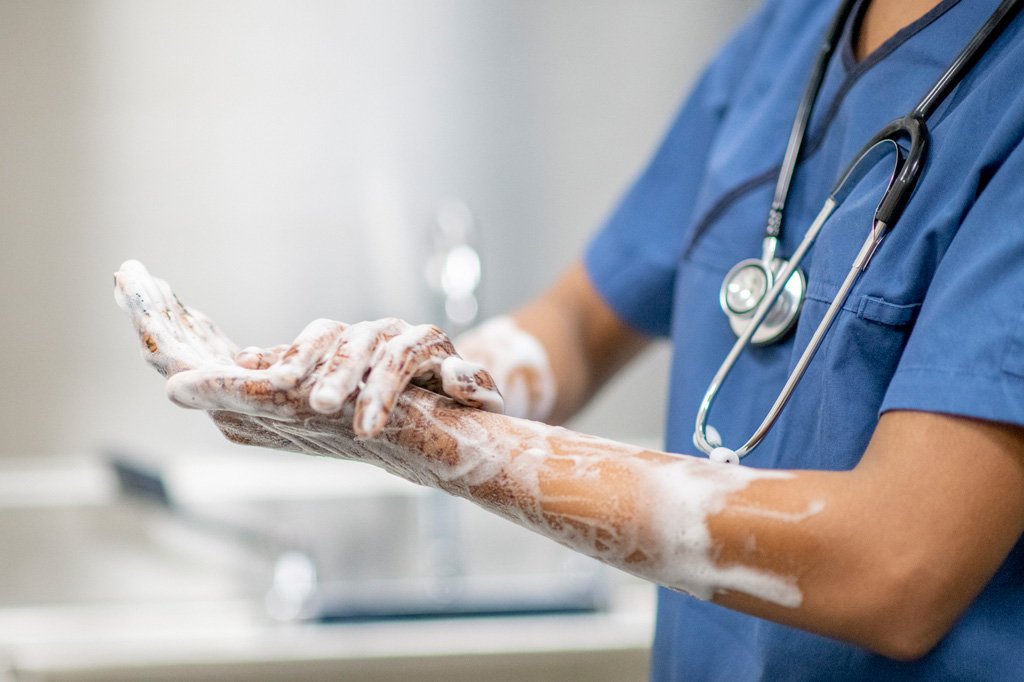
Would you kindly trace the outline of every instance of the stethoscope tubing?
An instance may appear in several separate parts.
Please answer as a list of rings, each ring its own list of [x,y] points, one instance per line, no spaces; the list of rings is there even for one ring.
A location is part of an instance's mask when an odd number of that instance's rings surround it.
[[[709,455],[722,444],[709,442],[707,431],[708,415],[721,386],[761,324],[769,313],[832,213],[873,164],[865,163],[877,152],[895,151],[894,171],[873,216],[871,229],[843,281],[769,411],[752,436],[737,451],[726,450],[726,461],[738,461],[758,445],[776,422],[847,299],[858,278],[867,268],[880,243],[900,218],[921,177],[929,150],[928,119],[946,97],[961,81],[1024,5],[1024,0],[1004,0],[910,113],[887,124],[868,141],[842,174],[796,250],[774,279],[768,292],[714,376],[699,405],[694,434],[694,445]],[[827,65],[853,4],[852,0],[844,0],[827,34],[796,115],[773,200],[765,233],[765,262],[771,264],[781,233],[785,203],[811,111]],[[900,140],[910,142],[906,157],[899,144]]]

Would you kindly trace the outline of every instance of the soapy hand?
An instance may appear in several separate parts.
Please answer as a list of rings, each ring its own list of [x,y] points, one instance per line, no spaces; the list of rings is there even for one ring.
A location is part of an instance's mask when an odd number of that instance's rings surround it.
[[[165,281],[154,277],[138,261],[126,261],[114,276],[116,303],[127,312],[138,334],[143,358],[163,376],[171,378],[195,372],[234,371],[237,346],[202,313],[186,306],[175,296]],[[291,450],[299,449],[294,442],[250,415],[215,410],[210,413],[216,424],[228,439],[234,442]]]
[[[247,423],[255,419],[298,420],[316,415],[352,419],[356,436],[371,437],[380,433],[394,409],[399,396],[412,383],[470,406],[500,413],[503,403],[490,375],[479,366],[464,361],[455,352],[449,339],[436,326],[412,326],[395,318],[349,325],[329,320],[317,320],[307,326],[292,344],[265,349],[251,348],[240,350],[202,314],[181,304],[165,281],[152,277],[140,263],[129,260],[115,276],[115,299],[128,313],[138,333],[144,358],[168,379],[168,397],[183,406],[209,410],[227,437],[245,442],[244,433],[250,425],[279,432],[279,424]],[[291,447],[277,437],[271,447],[309,449],[278,432]],[[232,416],[220,413],[225,410],[236,413]]]
[[[136,261],[126,261],[115,275],[115,302],[127,312],[139,336],[143,358],[163,376],[168,377],[183,371],[205,367],[232,365],[237,349],[234,343],[226,336],[203,314],[182,304],[165,281],[151,276],[144,266]]]
[[[437,327],[430,325],[411,325],[394,317],[348,325],[327,320],[317,320],[307,327],[291,346],[268,349],[248,348],[235,357],[241,367],[264,370],[281,385],[291,386],[305,383],[309,389],[309,405],[315,412],[326,415],[336,414],[350,397],[355,397],[354,429],[359,436],[372,437],[384,428],[400,394],[411,384],[447,396],[464,405],[493,412],[502,412],[503,402],[490,374],[479,365],[465,361],[456,352],[449,338]]]

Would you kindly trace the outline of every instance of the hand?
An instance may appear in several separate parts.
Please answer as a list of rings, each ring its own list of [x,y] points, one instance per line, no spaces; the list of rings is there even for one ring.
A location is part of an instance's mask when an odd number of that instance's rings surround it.
[[[126,261],[115,275],[115,301],[128,315],[139,336],[143,358],[163,376],[169,377],[182,371],[233,364],[238,347],[203,314],[182,304],[165,281],[154,277],[137,261]]]
[[[449,338],[437,327],[430,325],[414,326],[393,317],[350,325],[320,319],[310,324],[290,346],[277,346],[269,349],[247,348],[235,356],[236,364],[247,369],[265,369],[278,385],[293,386],[304,383],[309,389],[309,408],[320,414],[335,415],[350,398],[355,398],[354,430],[361,437],[374,437],[384,428],[399,396],[411,384],[451,398],[465,406],[502,413],[503,401],[490,374],[479,365],[463,360],[456,352]]]
[[[138,334],[143,358],[163,376],[172,377],[197,372],[234,371],[237,346],[203,314],[182,304],[164,280],[153,277],[138,261],[126,261],[115,275],[115,300],[127,313]],[[270,428],[259,417],[214,409],[210,414],[224,435],[233,442],[291,450],[302,449],[293,440]]]
[[[394,409],[398,397],[411,383],[447,396],[467,406],[500,412],[503,403],[490,375],[480,367],[459,358],[450,341],[436,326],[412,326],[394,318],[348,326],[331,320],[317,320],[306,327],[290,346],[278,346],[268,349],[248,348],[241,351],[203,315],[181,304],[164,281],[152,277],[140,263],[129,261],[115,277],[117,302],[128,311],[142,342],[144,357],[164,376],[172,377],[167,386],[169,397],[180,405],[217,411],[226,410],[264,419],[295,420],[317,414],[339,418],[346,403],[354,399],[354,426],[356,435],[369,438],[380,433]],[[230,418],[231,433],[226,432],[228,416],[214,418],[232,440],[241,440],[239,419]]]

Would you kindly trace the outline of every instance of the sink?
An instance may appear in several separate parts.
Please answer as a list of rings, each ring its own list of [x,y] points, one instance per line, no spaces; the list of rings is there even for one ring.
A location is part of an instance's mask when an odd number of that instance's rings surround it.
[[[151,460],[142,466],[164,484],[165,499],[123,494],[106,458],[86,457],[0,461],[0,628],[0,680],[117,680],[404,679],[469,680],[644,679],[654,591],[645,584],[599,565],[472,506],[359,465],[243,450]]]
[[[607,573],[602,565],[461,500],[398,479],[372,467],[351,462],[249,451],[239,453],[190,455],[154,460],[121,454],[113,458],[122,481],[163,504],[176,516],[261,556],[272,564],[266,602],[270,616],[282,620],[311,619],[325,620],[454,615],[587,611],[603,608],[607,599]]]

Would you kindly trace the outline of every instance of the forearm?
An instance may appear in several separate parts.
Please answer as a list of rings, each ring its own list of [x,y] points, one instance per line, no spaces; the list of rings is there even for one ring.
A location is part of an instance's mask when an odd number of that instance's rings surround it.
[[[260,419],[260,423],[292,442],[295,449],[372,463],[409,480],[460,496],[578,551],[645,578],[707,598],[728,590],[739,590],[791,609],[803,601],[793,577],[758,567],[721,566],[711,558],[719,551],[708,533],[707,519],[723,510],[730,495],[764,479],[787,479],[790,475],[713,464],[703,459],[651,451],[535,422],[465,408],[432,393],[410,387],[400,398],[388,426],[375,438],[353,440],[348,411],[333,417],[300,413],[291,421]],[[181,404],[190,404],[172,379],[171,397]]]
[[[652,451],[552,426],[465,409],[430,395],[407,396],[401,421],[383,435],[391,450],[380,456],[404,470],[409,462],[419,463],[416,480],[470,500],[576,550],[636,575],[705,599],[737,592],[793,611],[806,603],[798,580],[821,547],[813,517],[825,513],[825,500],[836,474],[764,471],[716,464],[702,458]]]

